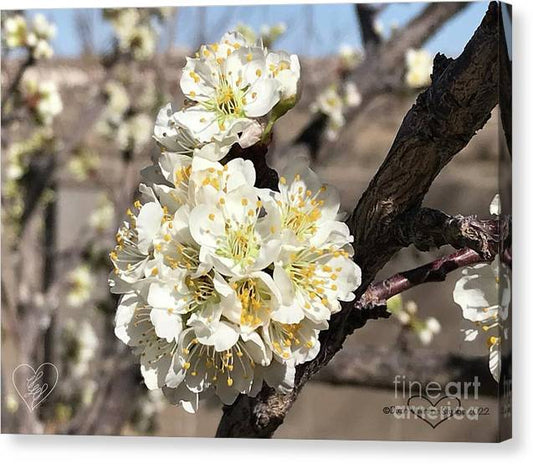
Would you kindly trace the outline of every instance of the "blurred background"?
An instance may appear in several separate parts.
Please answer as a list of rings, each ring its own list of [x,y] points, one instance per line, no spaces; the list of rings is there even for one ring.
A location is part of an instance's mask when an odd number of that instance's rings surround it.
[[[402,120],[420,92],[430,83],[431,63],[436,52],[457,57],[479,24],[487,6],[485,2],[450,5],[438,11],[428,3],[380,4],[360,9],[351,4],[160,8],[108,10],[89,9],[2,11],[2,432],[195,436],[214,436],[222,408],[214,399],[204,402],[195,416],[167,404],[159,392],[147,392],[129,349],[116,340],[112,330],[116,300],[108,293],[107,278],[115,233],[138,186],[140,172],[159,152],[151,136],[157,110],[169,101],[178,109],[184,100],[178,85],[182,66],[202,43],[217,41],[225,31],[237,29],[251,39],[262,38],[266,45],[300,55],[303,85],[300,102],[276,126],[269,162],[276,167],[285,157],[305,153],[323,179],[339,188],[344,209],[351,211],[387,153]],[[349,338],[343,351],[307,386],[275,436],[281,438],[305,438],[491,441],[498,437],[498,386],[489,373],[485,341],[465,342],[461,329],[469,328],[451,294],[461,271],[454,272],[446,282],[422,285],[390,303],[391,318],[372,322]],[[489,204],[498,190],[499,131],[496,114],[434,182],[424,205],[455,214],[489,216]],[[447,420],[434,429],[420,420],[399,420],[382,412],[385,407],[406,404],[406,398],[396,398],[393,382],[397,373],[420,383],[481,380],[481,398],[463,401],[463,406],[489,407],[490,413],[474,421]],[[56,364],[60,378],[52,394],[36,409],[30,411],[15,391],[10,375],[21,362],[36,366],[45,361]],[[406,37],[429,15],[432,21],[423,38],[404,50],[394,72],[383,75],[366,64],[381,48]],[[401,251],[380,274],[380,278],[424,264],[452,250],[422,253],[410,248]]]

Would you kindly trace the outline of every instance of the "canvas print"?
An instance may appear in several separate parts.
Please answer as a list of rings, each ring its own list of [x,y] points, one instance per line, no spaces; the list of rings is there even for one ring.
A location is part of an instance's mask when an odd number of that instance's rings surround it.
[[[391,3],[185,7],[15,10],[2,10],[1,168],[2,180],[2,360],[2,434],[139,435],[193,437],[351,439],[497,442],[511,437],[511,289],[512,17],[510,5],[499,2]]]

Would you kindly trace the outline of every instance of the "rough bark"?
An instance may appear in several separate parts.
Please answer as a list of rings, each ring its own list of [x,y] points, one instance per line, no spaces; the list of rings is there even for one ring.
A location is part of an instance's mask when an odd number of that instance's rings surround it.
[[[500,243],[504,240],[508,232],[507,222],[498,220],[481,220],[474,216],[451,216],[440,211],[428,208],[422,208],[407,215],[406,220],[398,227],[398,241],[407,246],[412,243],[419,251],[426,251],[446,245],[450,245],[457,249],[468,247],[477,252],[485,259],[491,259],[497,251]]]
[[[364,283],[368,284],[376,273],[391,257],[398,250],[405,245],[393,231],[394,227],[419,208],[425,195],[436,177],[444,167],[469,141],[487,121],[498,100],[498,45],[497,38],[498,6],[492,2],[482,22],[460,56],[455,61],[440,54],[435,57],[432,85],[417,98],[416,102],[404,119],[391,148],[385,160],[362,197],[348,222],[355,236],[356,260],[363,270]]]
[[[430,88],[422,94],[405,118],[387,157],[368,187],[348,221],[355,238],[356,260],[363,272],[363,282],[357,293],[360,298],[380,268],[405,244],[393,234],[409,212],[419,208],[424,197],[435,178],[452,157],[461,150],[488,119],[498,99],[497,35],[498,7],[496,3],[491,3],[482,23],[460,56],[455,61],[438,54],[434,64],[433,82]],[[226,407],[217,432],[219,437],[270,437],[281,423],[305,383],[341,349],[345,338],[355,329],[363,326],[369,318],[386,317],[387,313],[379,306],[353,311],[354,302],[345,305],[342,311],[333,317],[328,331],[324,331],[321,337],[321,350],[314,360],[298,367],[294,390],[285,396],[265,386],[255,399],[241,395],[232,406]]]

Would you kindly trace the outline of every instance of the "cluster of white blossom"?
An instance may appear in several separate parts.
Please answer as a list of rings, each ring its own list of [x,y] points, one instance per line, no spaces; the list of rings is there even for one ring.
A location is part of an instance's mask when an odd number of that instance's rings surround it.
[[[130,53],[133,58],[140,61],[148,59],[152,57],[156,49],[158,32],[154,20],[168,17],[169,13],[169,8],[147,8],[143,9],[131,8],[123,8],[119,9],[104,9],[104,17],[109,20],[114,32],[117,42],[119,50],[124,53]]]
[[[56,29],[55,25],[48,22],[44,15],[38,14],[33,17],[31,24],[28,24],[24,16],[17,14],[6,18],[3,25],[4,33],[4,42],[7,47],[11,49],[20,48],[27,48],[34,59],[49,58],[53,56],[53,50],[50,44],[56,33]]]
[[[282,392],[292,389],[296,365],[312,360],[319,351],[319,332],[327,328],[331,315],[341,310],[340,301],[351,301],[360,282],[360,271],[353,259],[352,238],[346,225],[338,220],[340,203],[336,190],[321,183],[303,160],[295,159],[280,173],[278,191],[256,188],[256,174],[253,162],[239,158],[221,162],[235,142],[246,148],[262,139],[272,128],[273,122],[297,102],[299,82],[299,59],[283,52],[271,53],[260,44],[250,44],[240,34],[228,33],[219,42],[201,47],[196,58],[188,59],[181,78],[181,89],[190,102],[174,114],[169,104],[159,112],[153,134],[162,150],[158,163],[142,171],[141,197],[127,213],[129,218],[118,231],[116,248],[110,253],[114,269],[109,278],[112,292],[122,294],[117,312],[115,334],[140,355],[141,371],[148,389],[162,388],[169,400],[195,412],[199,394],[213,390],[225,404],[231,404],[240,393],[255,396],[264,381]]]
[[[43,81],[39,82],[29,78],[24,80],[21,85],[21,94],[27,107],[31,111],[38,123],[48,127],[52,124],[55,117],[63,111],[63,103],[56,84],[50,81]]]
[[[106,107],[97,125],[97,131],[111,141],[116,141],[122,151],[139,152],[151,140],[152,134],[152,120],[145,111],[149,110],[152,106],[156,98],[153,91],[148,86],[142,89],[142,93],[135,99],[131,99],[124,84],[118,80],[112,80],[105,85],[104,92],[106,99]]]
[[[406,53],[405,57],[406,67],[407,69],[405,77],[405,82],[409,87],[417,89],[431,85],[431,77],[433,61],[433,56],[427,51],[423,49],[416,50],[414,49],[409,49]]]
[[[494,379],[499,382],[501,371],[502,341],[509,337],[507,324],[511,295],[511,284],[507,266],[497,257],[492,263],[479,264],[465,268],[462,272],[462,276],[456,283],[453,294],[454,301],[461,307],[464,319],[474,324],[474,328],[464,329],[465,341],[471,342],[477,339],[480,334],[487,334],[486,345],[489,351],[489,369]],[[500,215],[499,197],[497,194],[490,205],[490,212],[494,215]]]
[[[335,140],[338,136],[340,130],[345,124],[345,111],[349,108],[355,108],[361,104],[362,98],[356,86],[353,82],[347,82],[342,85],[342,93],[339,93],[338,86],[334,84],[329,86],[322,92],[318,96],[311,106],[311,111],[321,113],[327,117],[326,137],[330,140]]]
[[[398,319],[402,326],[414,332],[418,337],[421,343],[425,345],[429,345],[433,339],[441,330],[441,326],[438,320],[433,317],[429,317],[424,320],[417,316],[418,310],[418,306],[414,301],[410,300],[404,303],[401,295],[396,295],[387,300],[387,308],[390,313]]]

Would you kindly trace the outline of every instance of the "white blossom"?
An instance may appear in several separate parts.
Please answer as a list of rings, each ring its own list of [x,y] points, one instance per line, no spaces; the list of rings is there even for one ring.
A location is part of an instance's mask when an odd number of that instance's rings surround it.
[[[152,123],[150,117],[143,113],[136,114],[122,122],[119,126],[116,135],[119,146],[123,150],[139,150],[147,144],[151,137],[151,127]]]
[[[91,297],[95,284],[95,279],[89,266],[85,265],[81,265],[72,270],[68,275],[68,285],[69,289],[67,295],[67,303],[72,306],[76,307],[80,307],[87,302],[88,302]]]
[[[25,79],[22,84],[22,93],[28,107],[35,115],[38,121],[47,126],[51,125],[55,117],[62,112],[63,108],[62,100],[55,83],[48,81],[40,82],[30,79]]]
[[[225,157],[229,151],[236,138],[227,138],[220,141],[215,141],[208,143],[200,142],[187,127],[180,123],[178,121],[170,103],[160,109],[156,119],[153,136],[156,141],[161,145],[162,149],[182,155],[192,156],[195,155],[214,161],[218,161]]]
[[[156,32],[151,23],[150,15],[145,13],[141,10],[134,8],[122,8],[124,9],[106,10],[103,16],[109,18],[117,38],[119,49],[125,53],[131,53],[136,60],[145,60],[149,58],[154,54],[156,46]]]
[[[493,198],[490,204],[489,209],[491,215],[498,216],[501,214],[501,208],[500,195],[496,194]]]
[[[3,25],[4,33],[4,39],[8,48],[15,48],[25,46],[27,38],[28,31],[28,27],[25,19],[22,15],[18,15],[11,16],[6,19]]]
[[[431,77],[433,60],[433,56],[427,51],[422,49],[418,50],[410,49],[406,53],[405,60],[407,69],[405,77],[405,80],[408,86],[414,88],[419,88],[428,86],[431,82]]]
[[[351,301],[360,282],[360,270],[353,260],[352,238],[346,225],[339,221],[339,198],[335,190],[323,184],[302,160],[294,158],[280,174],[279,192],[257,188],[254,164],[239,157],[223,162],[235,142],[244,147],[252,145],[271,129],[274,121],[295,104],[298,97],[300,72],[298,58],[282,52],[270,53],[262,44],[251,44],[240,34],[228,33],[218,43],[202,46],[196,58],[188,60],[181,79],[182,92],[193,103],[175,113],[169,103],[158,112],[152,134],[162,152],[156,162],[143,170],[139,194],[117,234],[117,247],[109,254],[114,267],[109,279],[112,292],[121,295],[115,322],[115,334],[140,357],[141,371],[148,390],[162,390],[168,400],[190,412],[197,411],[199,397],[213,390],[224,404],[231,404],[239,394],[256,395],[264,382],[285,394],[294,387],[295,366],[315,358],[320,348],[319,333],[327,329],[330,316],[340,310],[340,301]]]
[[[464,329],[465,341],[474,341],[481,333],[487,333],[486,341],[489,351],[489,368],[495,380],[499,381],[501,365],[501,349],[502,339],[507,337],[505,323],[507,319],[510,301],[510,280],[505,267],[497,257],[491,264],[480,264],[463,269],[462,276],[456,283],[453,295],[454,301],[461,307],[464,318],[474,324],[474,328]]]
[[[226,48],[219,44],[214,44],[201,50],[201,58],[188,58],[180,82],[184,95],[196,104],[183,110],[176,115],[177,121],[189,128],[201,142],[209,142],[214,139],[218,140],[248,130],[252,124],[257,124],[256,119],[266,115],[280,100],[280,84],[276,79],[269,77],[264,49],[260,47],[242,46],[238,36],[236,41],[225,44],[228,53],[226,57],[220,56],[220,48]]]
[[[423,323],[421,329],[417,331],[420,341],[425,345],[431,344],[433,337],[441,331],[441,326],[438,320],[433,317],[429,317]]]
[[[73,338],[76,347],[75,351],[75,355],[71,366],[74,377],[79,379],[85,376],[89,369],[90,362],[94,359],[98,345],[98,338],[92,325],[86,320],[79,322],[70,319],[66,321],[65,329],[67,330],[69,337]]]
[[[338,51],[338,55],[341,63],[342,68],[348,70],[352,70],[359,64],[362,59],[363,55],[362,51],[348,44],[341,44]]]
[[[92,228],[101,233],[106,231],[112,225],[115,213],[115,209],[113,204],[106,195],[101,195],[97,203],[97,207],[91,214],[89,217],[89,224]]]
[[[345,93],[345,99],[346,105],[350,108],[358,107],[362,101],[362,97],[355,83],[353,82],[347,82],[344,87]]]
[[[27,23],[25,18],[21,15],[17,15],[9,17],[5,20],[4,26],[5,32],[4,39],[7,47],[11,48],[26,47],[35,59],[50,58],[53,54],[53,50],[50,44],[50,40],[53,39],[56,33],[56,28],[54,24],[48,22],[44,15],[38,14],[34,16],[31,25]]]
[[[328,87],[322,92],[318,96],[315,102],[311,106],[311,110],[314,112],[319,112],[328,117],[328,124],[326,132],[327,137],[330,141],[336,139],[341,128],[345,125],[344,108],[344,102],[341,96],[338,92],[336,86],[333,85]]]

